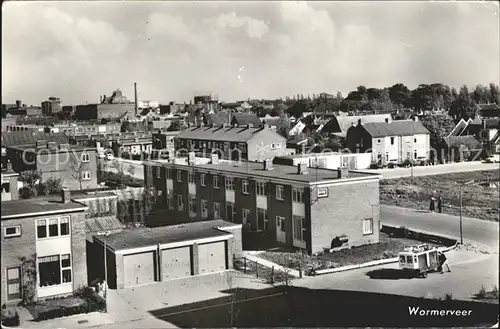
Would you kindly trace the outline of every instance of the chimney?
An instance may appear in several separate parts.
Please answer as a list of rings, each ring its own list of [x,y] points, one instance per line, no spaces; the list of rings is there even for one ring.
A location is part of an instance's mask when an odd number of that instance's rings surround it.
[[[358,120],[358,125],[362,125],[362,121],[360,117]]]
[[[47,141],[45,140],[37,140],[36,143],[36,148],[46,148],[47,146]]]
[[[304,175],[308,174],[307,167],[307,165],[303,163],[298,163],[298,167],[297,165],[298,171],[298,175]]]
[[[265,159],[263,163],[264,163],[264,170],[272,170],[273,168],[273,164],[271,159]]]
[[[65,204],[67,204],[71,202],[70,196],[70,191],[67,187],[63,187],[61,191],[62,201]]]
[[[102,104],[103,100],[102,96],[100,96],[100,104]]]
[[[217,153],[212,153],[211,156],[211,164],[218,164],[218,162],[219,158]]]
[[[418,122],[418,117],[416,114],[413,118],[414,123],[415,122]]]
[[[338,170],[338,178],[340,179],[344,179],[349,177],[349,171],[347,167],[339,167]]]
[[[188,165],[194,165],[195,163],[196,158],[195,156],[195,152],[189,152],[188,155]]]
[[[248,129],[254,126],[251,124],[247,124],[246,127]]]
[[[17,108],[21,108],[22,104],[22,101],[20,100],[16,100],[16,106]]]
[[[389,118],[385,118],[385,122],[388,123],[389,123]]]
[[[137,84],[138,83],[134,82],[134,89],[135,105],[135,114],[137,117],[138,110],[138,106],[137,89]]]

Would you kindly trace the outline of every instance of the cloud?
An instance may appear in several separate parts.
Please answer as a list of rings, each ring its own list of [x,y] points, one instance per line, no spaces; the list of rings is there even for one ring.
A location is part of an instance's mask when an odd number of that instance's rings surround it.
[[[3,23],[7,28],[2,29],[2,91],[7,100],[23,99],[36,104],[52,95],[61,97],[64,103],[94,102],[101,95],[119,87],[129,99],[133,97],[133,81],[139,82],[139,97],[163,102],[190,100],[194,90],[212,91],[225,100],[245,99],[249,97],[278,97],[300,93],[347,92],[362,84],[371,87],[382,87],[401,82],[413,88],[422,83],[440,82],[454,85],[499,82],[499,39],[498,6],[483,3],[367,2],[170,2],[56,3],[52,2],[36,3],[7,3],[4,7]]]

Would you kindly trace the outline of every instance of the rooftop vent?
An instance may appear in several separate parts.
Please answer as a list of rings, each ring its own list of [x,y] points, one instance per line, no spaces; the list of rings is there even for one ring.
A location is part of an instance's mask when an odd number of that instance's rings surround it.
[[[71,201],[70,196],[71,198],[70,190],[68,188],[64,187],[63,187],[61,191],[62,202],[66,204],[70,203]]]
[[[303,163],[298,163],[297,169],[298,167],[297,173],[300,175],[304,175],[308,174],[308,172],[307,165]]]
[[[266,161],[265,159],[263,163],[264,165],[264,170],[272,170],[273,168],[273,164],[271,159],[266,159]]]

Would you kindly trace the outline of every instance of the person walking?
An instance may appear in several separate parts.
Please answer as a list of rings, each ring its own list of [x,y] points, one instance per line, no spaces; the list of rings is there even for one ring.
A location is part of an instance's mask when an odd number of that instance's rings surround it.
[[[441,196],[439,196],[437,202],[437,206],[439,214],[440,213],[442,213],[442,201],[443,201]]]
[[[431,213],[433,213],[435,209],[435,200],[436,200],[434,196],[431,196],[430,201],[430,205],[429,209]]]
[[[439,265],[438,270],[442,274],[444,273],[443,268],[445,265],[447,268],[447,272],[450,272],[451,274],[451,269],[448,262],[447,261],[447,257],[442,252],[438,252]]]

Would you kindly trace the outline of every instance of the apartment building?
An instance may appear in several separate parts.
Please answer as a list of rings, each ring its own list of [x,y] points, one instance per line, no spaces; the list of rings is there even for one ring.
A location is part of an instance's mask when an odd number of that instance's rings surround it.
[[[347,238],[349,246],[377,243],[379,239],[379,175],[346,170],[312,169],[302,165],[297,166],[273,165],[271,161],[257,162],[235,162],[219,160],[215,154],[210,161],[198,160],[192,153],[186,162],[176,161],[145,161],[145,186],[157,189],[164,210],[157,216],[151,216],[148,225],[158,226],[205,220],[215,220],[219,219],[244,225],[248,232],[261,232],[277,245],[282,244],[302,249],[310,253],[315,253],[331,247],[335,238],[343,236]]]
[[[286,154],[286,139],[268,126],[264,125],[256,127],[250,124],[245,126],[231,126],[225,125],[204,127],[204,126],[191,127],[184,130],[176,136],[176,152],[185,156],[189,152],[194,152],[199,155],[203,155],[209,157],[211,153],[217,152],[220,159],[259,161],[277,156]]]
[[[415,116],[413,120],[405,120],[378,122],[360,123],[356,126],[351,127],[348,131],[346,140],[348,148],[353,152],[371,152],[372,156],[372,163],[386,164],[391,163],[401,163],[407,160],[414,160],[418,161],[427,160],[430,155],[430,133],[420,121]]]
[[[71,190],[91,189],[98,187],[97,178],[97,152],[96,148],[72,146],[68,144],[58,144],[55,142],[48,142],[44,140],[38,140],[36,145],[23,145],[7,147],[6,150],[7,157],[12,161],[12,169],[17,173],[28,170],[39,170],[42,174],[42,181],[51,177],[63,179],[63,184]]]
[[[2,304],[18,303],[22,298],[23,294],[33,291],[35,299],[71,294],[80,287],[87,285],[85,218],[86,206],[70,200],[69,190],[65,189],[62,193],[62,197],[47,197],[21,200],[3,201],[1,208],[1,300]],[[29,274],[28,270],[35,270],[36,278]]]
[[[162,154],[173,155],[175,154],[175,137],[181,132],[177,131],[161,131],[152,134],[152,147],[153,151],[152,158],[159,158]]]

